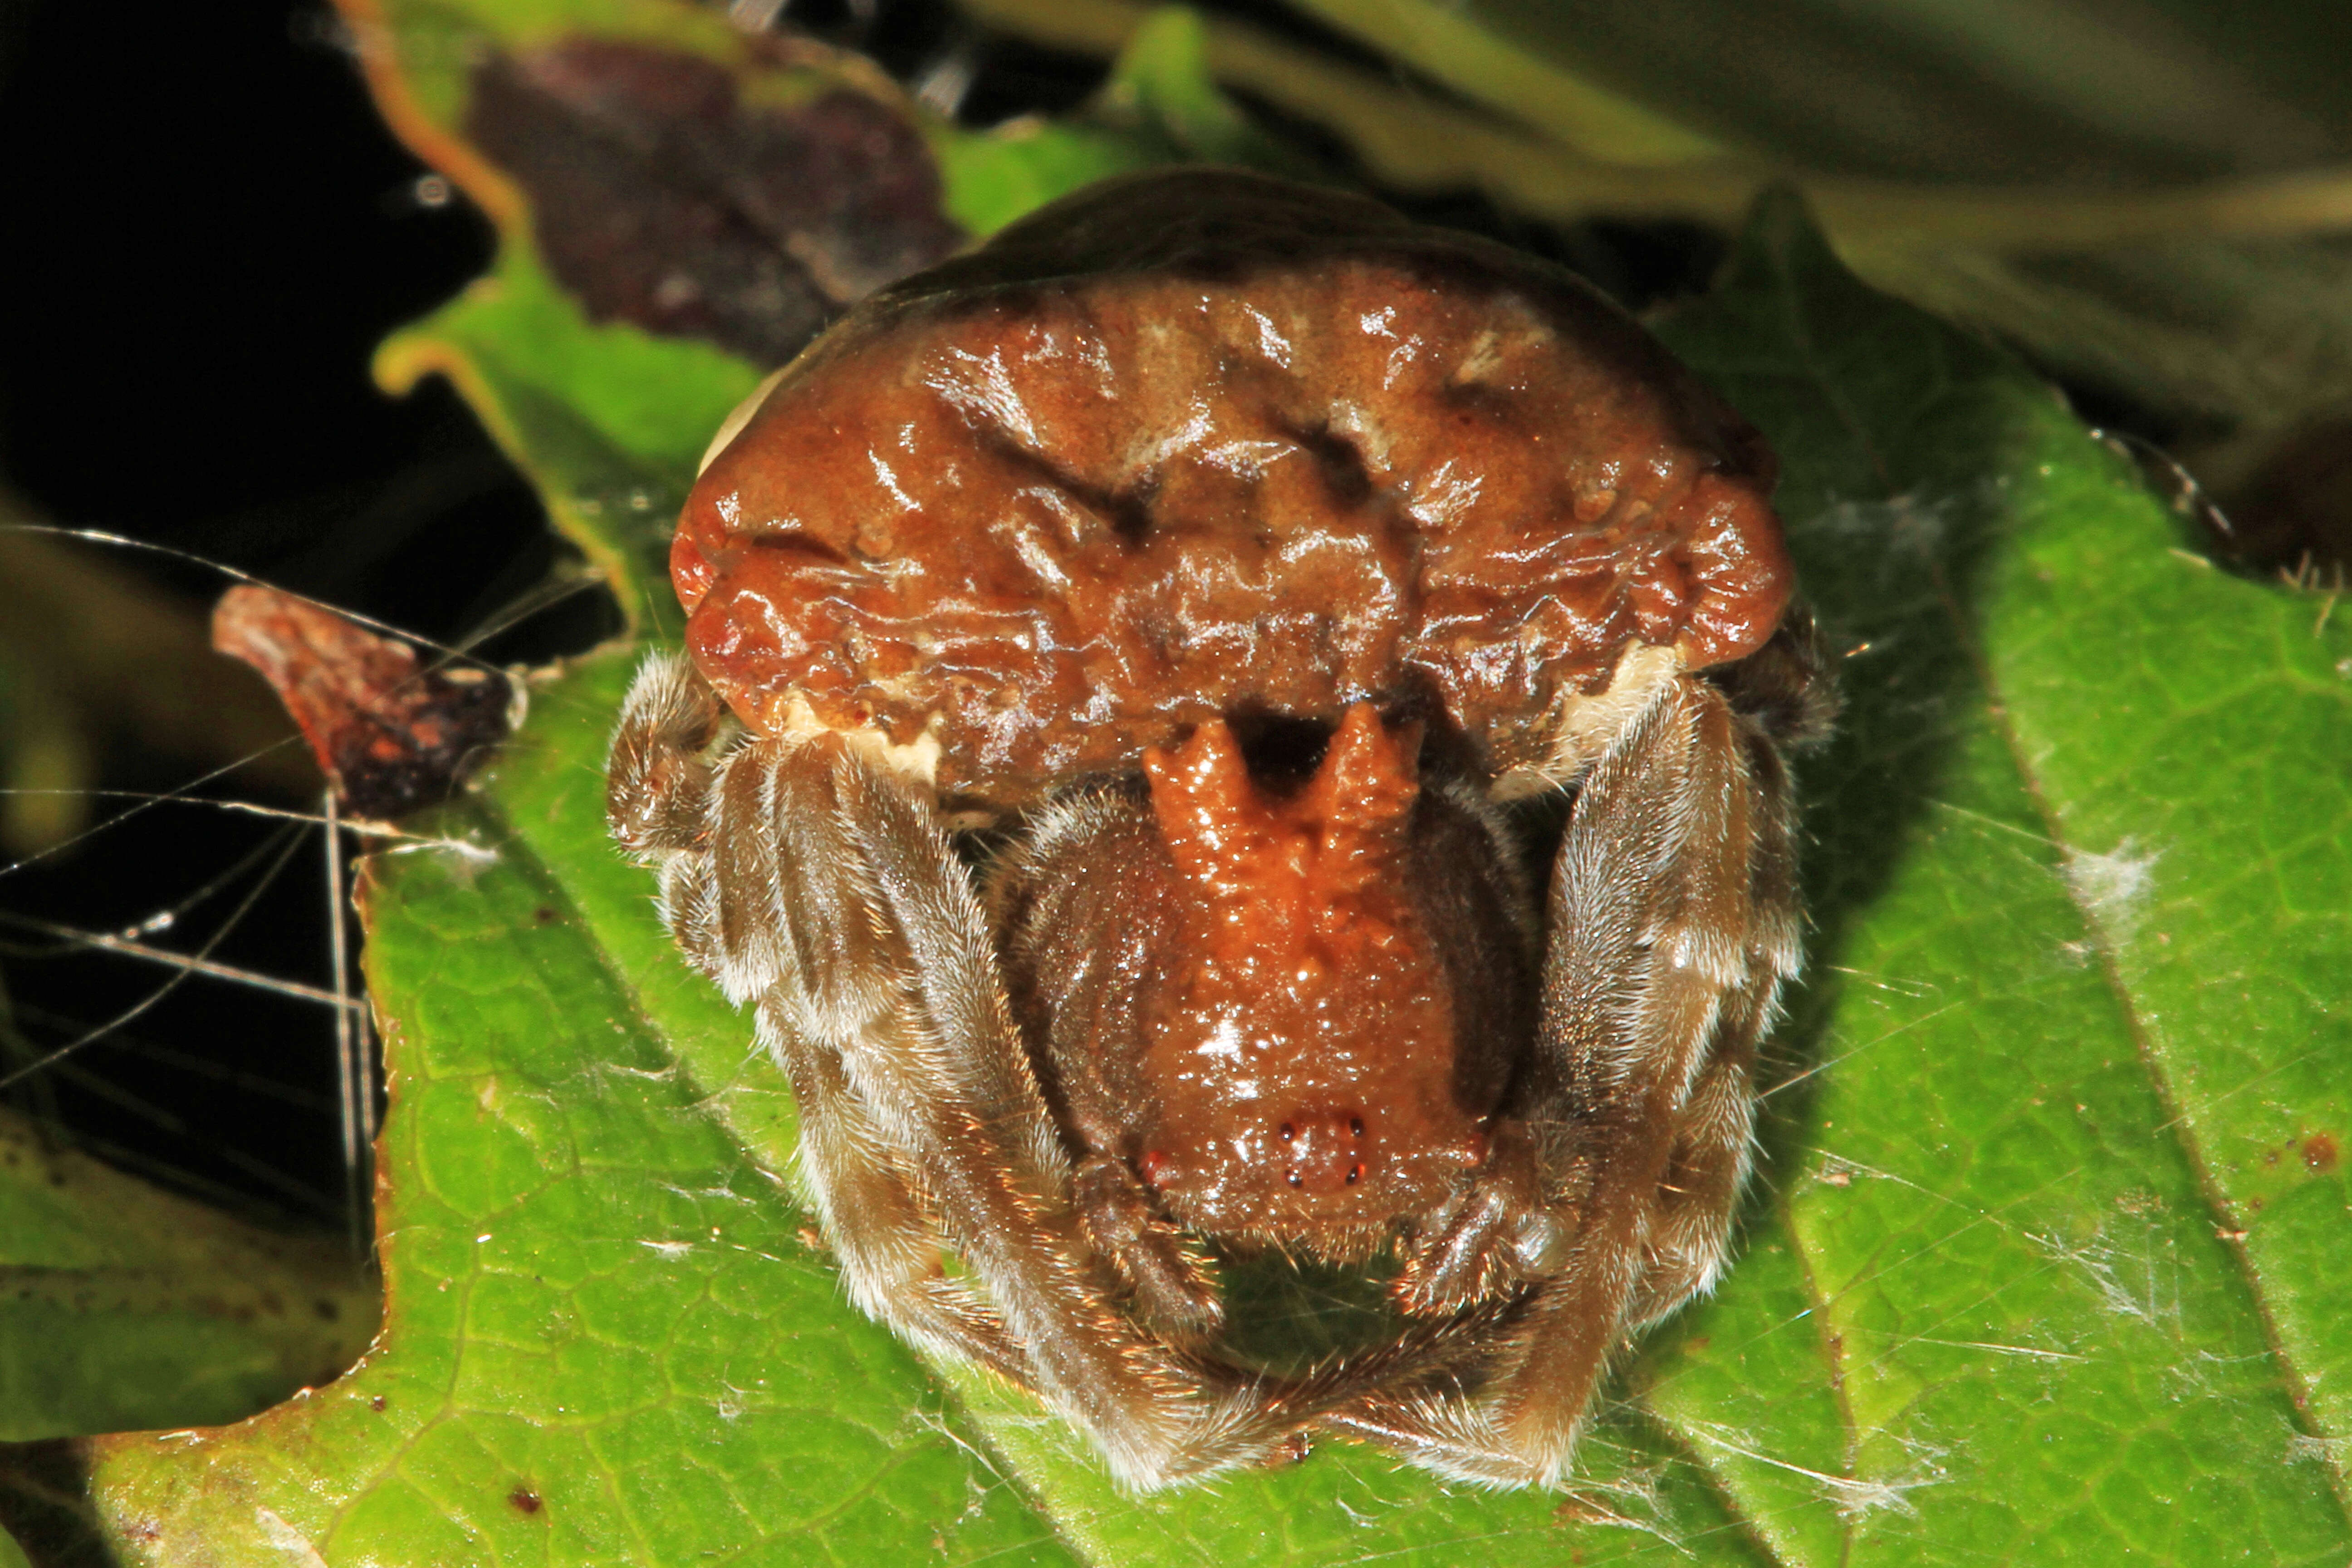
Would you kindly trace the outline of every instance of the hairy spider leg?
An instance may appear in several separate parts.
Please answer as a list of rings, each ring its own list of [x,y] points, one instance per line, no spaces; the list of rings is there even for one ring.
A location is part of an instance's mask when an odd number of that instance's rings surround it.
[[[1403,1386],[1328,1418],[1330,1425],[1454,1479],[1492,1486],[1558,1483],[1612,1348],[1626,1334],[1712,1284],[1724,1261],[1733,1210],[1750,1160],[1753,1054],[1801,955],[1788,779],[1763,729],[1706,680],[1684,675],[1665,683],[1585,777],[1553,870],[1541,1022],[1532,1069],[1517,1094],[1546,1205],[1570,1220],[1485,1372],[1462,1389]]]
[[[844,1276],[856,1304],[933,1355],[978,1363],[1011,1379],[1027,1375],[1021,1358],[1004,1339],[1002,1323],[964,1284],[943,1274],[936,1220],[919,1197],[917,1173],[845,1081],[842,1061],[808,1038],[782,1001],[786,954],[757,932],[774,929],[742,920],[744,900],[723,899],[713,841],[749,846],[727,857],[733,879],[781,884],[777,867],[756,863],[775,852],[774,837],[755,831],[746,840],[736,837],[738,814],[764,815],[760,773],[739,750],[713,768],[701,754],[714,735],[718,718],[711,694],[676,661],[647,665],[615,749],[614,802],[637,807],[635,816],[615,810],[616,836],[636,852],[661,859],[661,913],[687,956],[740,1002],[756,999],[757,1042],[786,1072],[799,1113],[802,1189],[842,1257]]]

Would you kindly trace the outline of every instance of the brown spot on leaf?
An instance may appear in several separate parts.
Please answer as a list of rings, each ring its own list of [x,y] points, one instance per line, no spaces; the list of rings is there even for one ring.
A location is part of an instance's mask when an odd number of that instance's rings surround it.
[[[578,38],[522,55],[492,57],[477,70],[466,133],[529,193],[535,239],[552,273],[596,321],[624,320],[659,334],[700,338],[763,366],[782,363],[854,300],[955,251],[966,237],[941,212],[940,176],[920,132],[899,107],[859,88],[830,56],[812,58],[812,46],[783,46],[782,69],[761,75],[767,103],[745,102],[737,76],[706,58],[608,40]]]
[[[540,1512],[544,1505],[540,1496],[527,1488],[518,1486],[509,1494],[508,1500],[516,1510],[526,1515],[534,1515]]]
[[[2325,1132],[2315,1132],[2302,1140],[2302,1157],[2306,1167],[2315,1173],[2323,1173],[2333,1172],[2339,1163],[2339,1150],[2336,1138]]]
[[[357,817],[394,819],[446,797],[459,777],[507,733],[510,689],[503,674],[477,668],[426,669],[409,644],[376,635],[339,615],[274,589],[247,585],[229,590],[215,607],[213,647],[258,669],[291,712],[347,810]]]

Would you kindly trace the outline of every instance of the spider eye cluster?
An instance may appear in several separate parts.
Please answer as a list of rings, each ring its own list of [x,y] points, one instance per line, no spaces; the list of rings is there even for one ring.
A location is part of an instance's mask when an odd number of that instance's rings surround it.
[[[1284,1162],[1284,1183],[1290,1188],[1313,1195],[1326,1194],[1359,1185],[1370,1172],[1375,1147],[1368,1137],[1365,1113],[1360,1110],[1296,1110],[1277,1126],[1276,1144],[1270,1152]]]

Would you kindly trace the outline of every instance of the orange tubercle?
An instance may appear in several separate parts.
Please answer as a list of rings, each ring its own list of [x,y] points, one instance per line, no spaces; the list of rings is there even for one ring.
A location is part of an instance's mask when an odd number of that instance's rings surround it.
[[[1472,1132],[1452,1100],[1453,998],[1448,979],[1412,898],[1421,725],[1388,726],[1369,702],[1348,710],[1313,776],[1293,788],[1272,787],[1253,775],[1238,741],[1223,721],[1206,722],[1175,750],[1146,752],[1152,812],[1174,867],[1179,932],[1146,1020],[1146,1069],[1163,1113],[1144,1178],[1205,1225],[1304,1237],[1371,1223],[1405,1208],[1404,1192],[1427,1179],[1416,1157],[1442,1124],[1451,1144]]]

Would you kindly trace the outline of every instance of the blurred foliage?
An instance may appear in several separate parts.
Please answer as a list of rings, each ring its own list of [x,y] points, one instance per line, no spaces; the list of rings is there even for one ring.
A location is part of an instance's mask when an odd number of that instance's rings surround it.
[[[378,1320],[377,1283],[339,1245],[276,1235],[185,1199],[174,1198],[80,1154],[50,1146],[25,1118],[0,1110],[0,1440],[16,1441],[148,1427],[189,1426],[228,1421],[338,1375],[364,1351]]]

